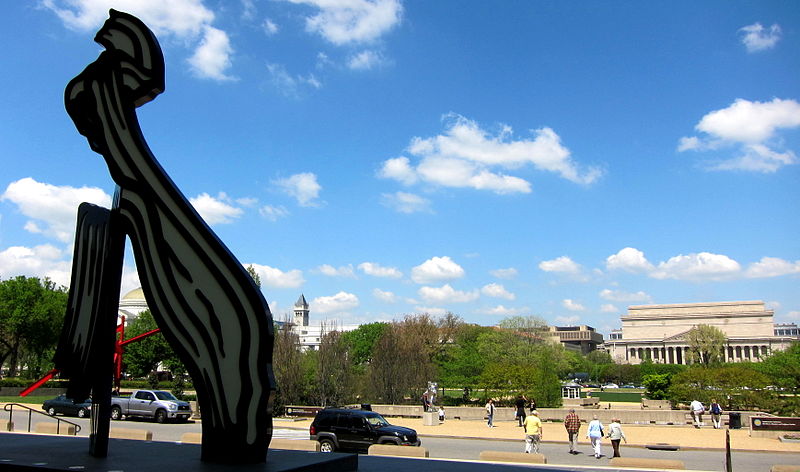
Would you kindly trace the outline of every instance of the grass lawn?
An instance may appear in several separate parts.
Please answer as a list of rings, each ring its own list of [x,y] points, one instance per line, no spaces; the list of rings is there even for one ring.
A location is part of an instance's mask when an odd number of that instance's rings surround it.
[[[625,402],[640,403],[643,396],[643,391],[631,389],[607,389],[602,392],[598,390],[591,390],[591,398],[599,398],[601,402]]]
[[[37,404],[41,405],[44,401],[55,397],[53,396],[38,396],[30,395],[25,397],[15,396],[0,396],[0,403],[10,403]]]

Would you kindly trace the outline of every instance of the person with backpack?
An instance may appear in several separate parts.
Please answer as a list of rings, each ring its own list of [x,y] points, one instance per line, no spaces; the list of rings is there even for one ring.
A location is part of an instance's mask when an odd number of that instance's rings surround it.
[[[721,406],[717,403],[716,399],[712,399],[710,406],[710,411],[712,419],[713,427],[716,429],[721,429],[721,418],[722,410]]]

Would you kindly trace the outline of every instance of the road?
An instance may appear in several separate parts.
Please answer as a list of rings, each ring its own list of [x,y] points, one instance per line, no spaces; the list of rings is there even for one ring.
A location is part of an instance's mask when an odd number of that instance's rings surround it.
[[[427,448],[431,457],[452,459],[477,460],[481,451],[486,450],[511,451],[524,451],[524,441],[486,440],[429,437],[421,436],[423,447]],[[622,445],[621,454],[627,457],[635,457],[683,460],[688,469],[725,472],[725,451],[699,451],[693,450],[671,451],[656,451]],[[743,452],[732,451],[733,471],[768,472],[772,464],[787,464],[800,465],[800,454]],[[158,424],[144,420],[133,419],[112,422],[112,428],[148,429],[152,431],[154,439],[161,441],[180,441],[182,435],[187,432],[201,432],[200,422]],[[579,445],[580,455],[569,455],[567,444],[546,442],[541,445],[540,452],[546,456],[549,464],[596,466],[608,466],[608,457],[595,459],[589,446],[585,444]],[[305,428],[299,429],[291,427],[291,423],[275,422],[274,438],[307,439],[309,431]],[[27,430],[28,415],[15,411],[13,419],[18,433]],[[59,417],[81,425],[79,436],[89,436],[89,420],[67,417]],[[54,421],[45,415],[34,415],[31,420],[33,429],[38,421]],[[0,421],[3,425],[8,419],[8,412],[0,411]],[[611,451],[610,445],[604,444],[603,452],[608,455]]]

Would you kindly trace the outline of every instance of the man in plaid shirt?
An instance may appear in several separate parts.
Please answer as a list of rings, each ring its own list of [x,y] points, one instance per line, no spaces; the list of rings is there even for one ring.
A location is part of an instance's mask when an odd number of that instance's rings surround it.
[[[569,439],[570,454],[575,454],[579,453],[575,450],[579,430],[581,425],[580,420],[574,409],[570,409],[564,421],[565,427],[568,433]]]

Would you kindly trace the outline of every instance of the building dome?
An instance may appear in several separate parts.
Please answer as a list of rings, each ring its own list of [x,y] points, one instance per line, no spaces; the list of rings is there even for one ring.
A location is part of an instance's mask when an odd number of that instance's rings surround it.
[[[140,287],[128,292],[128,293],[121,297],[118,308],[118,315],[125,316],[127,323],[136,317],[142,312],[148,309],[148,305],[141,287]]]

